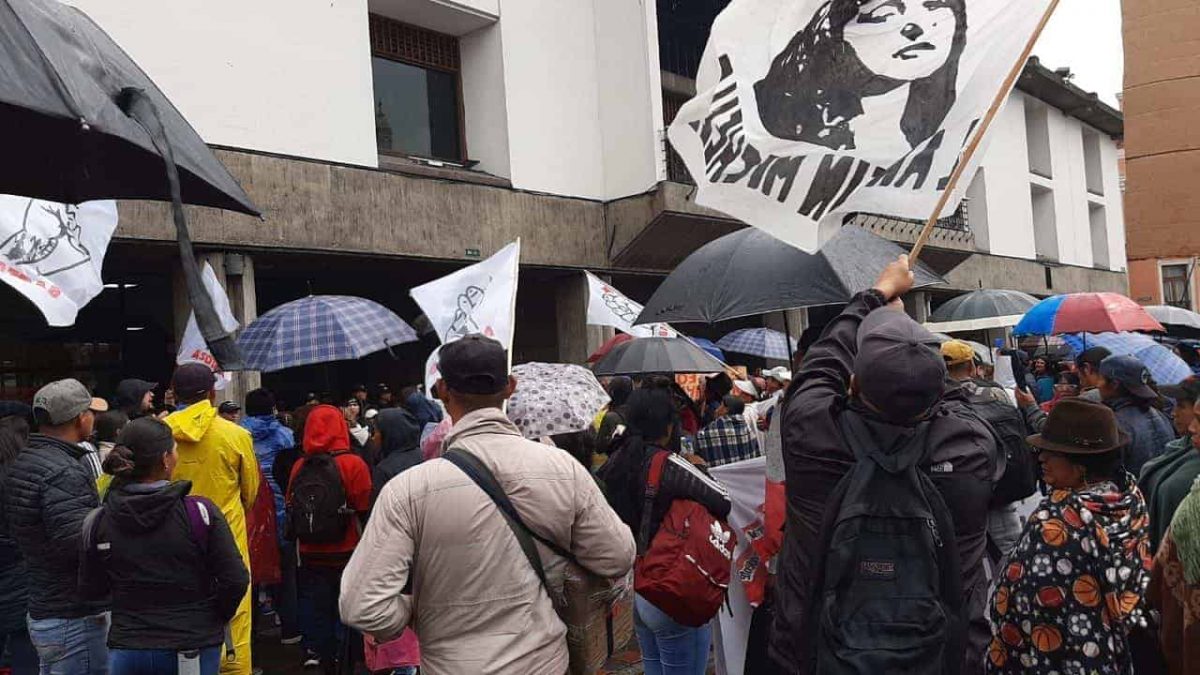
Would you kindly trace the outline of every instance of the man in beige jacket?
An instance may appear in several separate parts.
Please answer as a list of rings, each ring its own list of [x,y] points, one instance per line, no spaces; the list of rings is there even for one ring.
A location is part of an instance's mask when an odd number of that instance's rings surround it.
[[[494,673],[533,675],[564,675],[569,668],[565,626],[557,615],[548,594],[502,514],[487,495],[460,469],[445,459],[433,459],[404,472],[384,486],[362,539],[342,579],[340,607],[343,622],[382,641],[396,637],[409,625],[420,635],[423,673],[455,675]],[[613,512],[588,471],[566,452],[526,440],[500,409],[517,384],[508,373],[507,354],[498,342],[475,334],[441,348],[439,394],[455,424],[443,447],[464,450],[479,459],[493,474],[531,531],[570,552],[579,564],[600,577],[618,578],[628,574],[636,553],[631,532]],[[536,544],[548,570],[562,565],[562,560],[540,543]]]

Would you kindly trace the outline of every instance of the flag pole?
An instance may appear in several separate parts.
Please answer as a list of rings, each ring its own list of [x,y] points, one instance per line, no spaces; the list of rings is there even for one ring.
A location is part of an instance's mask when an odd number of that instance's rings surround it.
[[[1061,0],[1052,0],[1016,63],[1008,75],[970,142],[956,164],[948,183],[912,249],[909,255],[910,264],[914,264],[919,257],[944,209],[982,140],[1008,96],[1031,54],[1037,41]]]

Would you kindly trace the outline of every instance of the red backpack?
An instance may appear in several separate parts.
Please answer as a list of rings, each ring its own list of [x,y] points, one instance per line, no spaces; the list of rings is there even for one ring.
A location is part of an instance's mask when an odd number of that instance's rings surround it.
[[[696,627],[703,626],[715,616],[725,600],[732,574],[732,559],[737,537],[727,523],[715,517],[701,504],[685,499],[674,499],[648,548],[645,541],[652,509],[669,453],[660,450],[652,458],[648,475],[638,545],[641,552],[635,564],[635,591],[680,624]]]

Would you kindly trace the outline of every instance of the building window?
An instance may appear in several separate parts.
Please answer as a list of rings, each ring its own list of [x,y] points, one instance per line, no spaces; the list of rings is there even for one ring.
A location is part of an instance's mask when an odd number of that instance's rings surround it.
[[[1049,189],[1036,184],[1031,184],[1031,195],[1035,250],[1038,259],[1059,260],[1059,255],[1057,235],[1056,211],[1053,191]]]
[[[1108,238],[1107,215],[1105,207],[1099,204],[1089,203],[1088,207],[1093,259],[1093,266],[1100,268],[1111,268],[1111,263]]]
[[[415,27],[371,14],[370,24],[377,146],[380,153],[410,155],[461,162],[465,160],[461,106],[459,45],[457,38]]]
[[[1163,264],[1161,269],[1163,300],[1164,304],[1191,310],[1192,306],[1190,294],[1188,264]]]
[[[1091,193],[1097,195],[1104,195],[1102,159],[1099,134],[1085,129],[1082,134],[1085,164],[1085,174],[1087,190]]]
[[[1048,112],[1046,106],[1031,99],[1025,99],[1025,114],[1029,169],[1031,173],[1047,178],[1052,178],[1052,162],[1049,135]]]

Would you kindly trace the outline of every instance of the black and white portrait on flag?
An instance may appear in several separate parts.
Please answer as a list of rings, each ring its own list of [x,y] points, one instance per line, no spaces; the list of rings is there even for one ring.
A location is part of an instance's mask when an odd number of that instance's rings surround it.
[[[697,79],[697,96],[682,108],[668,135],[698,183],[697,203],[721,210],[804,250],[813,251],[853,212],[879,213],[911,218],[929,217],[960,156],[1048,8],[1051,0],[733,0],[715,22]],[[969,163],[949,208],[967,188],[973,168]]]

